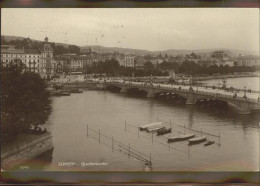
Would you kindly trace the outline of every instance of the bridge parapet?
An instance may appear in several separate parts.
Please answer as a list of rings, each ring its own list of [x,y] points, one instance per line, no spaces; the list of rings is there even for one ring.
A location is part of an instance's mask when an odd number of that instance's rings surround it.
[[[227,102],[230,105],[236,109],[239,113],[243,114],[247,114],[251,112],[251,110],[260,110],[260,103],[257,99],[238,97],[236,97],[219,93],[208,92],[190,89],[179,88],[166,86],[162,84],[162,85],[143,84],[127,83],[110,82],[106,82],[106,85],[111,85],[116,86],[121,88],[121,92],[127,92],[127,89],[133,88],[137,88],[141,90],[143,90],[147,92],[147,97],[153,98],[156,95],[154,94],[166,92],[178,94],[186,99],[186,104],[195,104],[198,100],[205,99],[215,99]]]

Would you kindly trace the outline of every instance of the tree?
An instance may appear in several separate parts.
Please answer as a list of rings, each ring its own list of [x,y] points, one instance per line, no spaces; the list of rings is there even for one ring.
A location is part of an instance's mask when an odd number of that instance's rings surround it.
[[[4,36],[1,36],[1,44],[4,45],[8,44],[9,43],[5,40]]]
[[[69,53],[74,53],[78,55],[80,54],[80,48],[78,46],[74,45],[69,45],[69,49],[68,47]]]
[[[1,134],[6,137],[1,140],[5,140],[15,136],[19,133],[28,130],[30,125],[35,125],[44,124],[48,118],[51,111],[51,101],[49,91],[47,90],[47,86],[43,79],[42,80],[38,74],[31,72],[23,72],[23,64],[19,62],[14,62],[7,66],[2,66],[1,73],[1,121],[2,127]]]
[[[144,70],[149,71],[153,70],[154,69],[154,65],[149,61],[147,62],[145,62],[144,65]]]

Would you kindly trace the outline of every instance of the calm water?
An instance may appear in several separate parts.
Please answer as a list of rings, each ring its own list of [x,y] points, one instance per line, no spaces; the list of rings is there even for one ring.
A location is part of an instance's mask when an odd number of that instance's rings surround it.
[[[89,129],[87,134],[87,125],[93,129],[116,140],[139,151],[144,154],[150,156],[153,164],[152,169],[158,171],[250,171],[259,169],[259,116],[241,116],[225,109],[211,109],[207,107],[189,106],[182,105],[177,106],[168,101],[163,101],[156,99],[151,99],[106,91],[92,91],[86,90],[81,94],[73,94],[67,97],[60,97],[54,98],[53,105],[53,112],[48,122],[48,126],[52,132],[54,148],[52,162],[46,169],[51,170],[133,170],[140,171],[144,169],[144,164],[138,160],[127,155],[126,150],[121,148],[117,143],[113,143],[114,151],[112,151],[112,140],[101,136],[99,144],[99,135]],[[210,146],[204,147],[203,144],[188,146],[187,142],[179,142],[173,143],[169,146],[166,142],[169,134],[160,137],[143,132],[139,132],[139,139],[137,128],[128,125],[125,131],[125,121],[134,126],[157,121],[158,120],[171,121],[173,129],[172,135],[177,135],[193,133],[200,137],[199,133],[186,130],[179,126],[184,126],[214,134],[220,134],[220,139],[212,136],[207,136],[207,139],[217,142]],[[102,163],[104,164],[93,166],[88,163]]]
[[[232,87],[230,86],[237,88],[242,89],[246,86],[247,89],[256,90],[260,91],[259,85],[260,87],[260,78],[254,77],[249,77],[245,78],[231,78],[227,80],[227,87]],[[214,85],[220,86],[223,85],[222,80],[220,79],[215,79],[217,80],[213,80],[201,81],[201,82],[211,86]]]

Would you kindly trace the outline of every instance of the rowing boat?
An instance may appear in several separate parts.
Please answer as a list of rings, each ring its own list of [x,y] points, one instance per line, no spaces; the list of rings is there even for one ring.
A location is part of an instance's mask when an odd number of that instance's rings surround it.
[[[185,134],[187,135],[182,135],[174,137],[170,137],[168,138],[168,142],[172,142],[181,141],[193,138],[194,136],[195,138],[195,134]]]
[[[141,131],[154,128],[163,127],[163,122],[155,122],[157,123],[152,123],[145,125],[139,127]]]
[[[203,137],[198,137],[191,139],[189,139],[189,145],[201,143],[205,141],[206,141],[206,136],[201,136]]]

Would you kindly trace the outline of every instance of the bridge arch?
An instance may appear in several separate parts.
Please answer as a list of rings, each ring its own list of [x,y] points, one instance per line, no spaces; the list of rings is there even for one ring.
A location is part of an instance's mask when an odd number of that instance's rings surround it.
[[[234,110],[241,114],[248,114],[252,112],[250,111],[260,110],[260,102],[256,100],[252,99],[245,99],[241,97],[234,98],[234,97],[227,95],[222,95],[219,93],[215,93],[199,91],[196,91],[190,87],[190,89],[182,89],[180,86],[179,88],[163,86],[154,86],[152,85],[146,86],[138,84],[126,83],[128,84],[122,83],[113,83],[106,83],[100,84],[100,89],[113,85],[113,87],[118,87],[119,90],[120,88],[120,92],[126,92],[131,89],[134,88],[138,88],[138,90],[141,90],[147,93],[146,97],[154,97],[158,94],[168,94],[166,93],[177,95],[186,99],[186,104],[195,104],[202,100],[207,100],[205,99],[212,100],[217,100],[222,101],[228,104],[228,106],[234,108]]]

